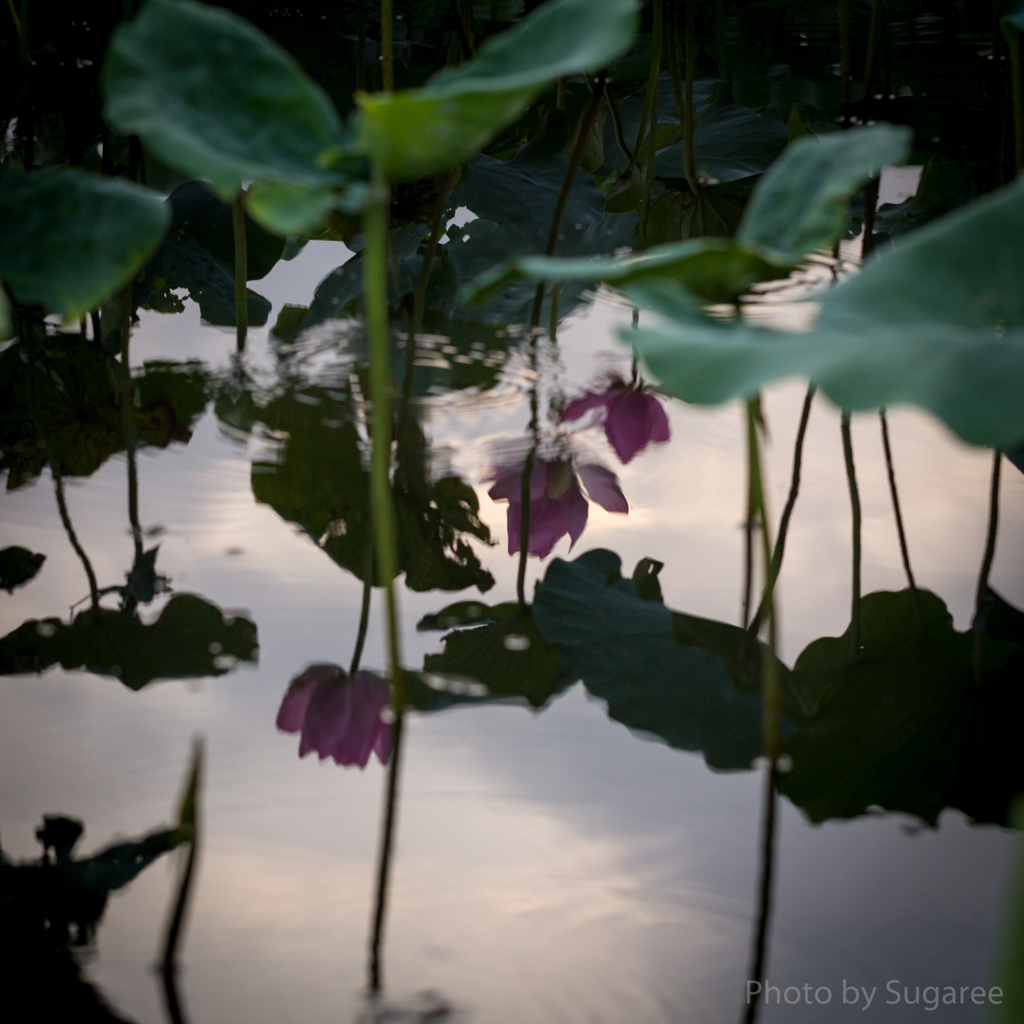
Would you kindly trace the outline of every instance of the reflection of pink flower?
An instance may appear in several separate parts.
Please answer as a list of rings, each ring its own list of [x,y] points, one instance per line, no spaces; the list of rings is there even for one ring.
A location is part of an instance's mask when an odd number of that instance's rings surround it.
[[[592,409],[602,409],[606,436],[621,461],[625,464],[652,442],[664,442],[671,438],[668,418],[657,397],[647,391],[616,382],[602,393],[588,392],[569,403],[562,415],[563,421],[576,420]]]
[[[546,461],[535,458],[530,479],[529,553],[541,557],[547,556],[562,536],[569,534],[573,546],[582,533],[588,518],[588,501],[580,486],[582,482],[590,499],[610,512],[628,513],[628,504],[618,485],[616,475],[606,468],[596,464],[580,465],[577,470],[569,460]],[[509,504],[507,520],[509,554],[519,552],[522,520],[522,465],[501,471],[488,494],[494,500],[507,500]]]
[[[359,672],[351,679],[344,670],[334,664],[314,664],[293,679],[283,700],[277,718],[277,727],[284,732],[301,732],[299,756],[303,757],[314,749],[322,760],[330,755],[338,765],[366,767],[372,751],[376,751],[379,760],[385,764],[390,756],[392,741],[392,725],[383,720],[382,713],[391,704],[388,683],[372,672]]]

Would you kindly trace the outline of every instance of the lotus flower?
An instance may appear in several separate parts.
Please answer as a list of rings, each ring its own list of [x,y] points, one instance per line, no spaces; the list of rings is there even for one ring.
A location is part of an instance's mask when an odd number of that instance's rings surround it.
[[[530,513],[528,553],[540,557],[546,557],[562,537],[568,533],[573,546],[582,533],[588,519],[588,497],[610,512],[628,513],[628,504],[618,485],[615,474],[603,466],[592,464],[575,467],[570,460],[547,461],[535,459],[530,478]],[[507,520],[509,554],[519,552],[522,520],[522,483],[523,465],[501,471],[488,493],[493,500],[507,500],[509,504]]]
[[[330,755],[338,765],[365,767],[373,750],[382,764],[387,762],[391,754],[393,726],[382,718],[383,710],[391,705],[388,682],[373,673],[362,671],[350,678],[341,667],[331,664],[314,664],[293,679],[283,700],[277,718],[277,727],[284,732],[301,732],[299,756],[303,757],[314,749],[322,760]]]
[[[593,409],[602,410],[606,437],[622,463],[626,464],[651,442],[664,442],[671,438],[668,418],[657,397],[639,387],[631,387],[620,381],[616,381],[603,392],[589,392],[569,403],[562,415],[563,422],[578,419]]]

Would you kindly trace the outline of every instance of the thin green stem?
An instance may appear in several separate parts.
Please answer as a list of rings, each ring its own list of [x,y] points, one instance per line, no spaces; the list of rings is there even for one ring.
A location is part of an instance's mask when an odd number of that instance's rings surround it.
[[[779,692],[776,657],[776,615],[773,591],[766,588],[765,595],[768,630],[768,656],[761,658],[762,725],[764,751],[773,767],[779,755]],[[772,549],[766,492],[763,479],[759,431],[759,398],[747,402],[748,477],[750,489],[759,522],[764,573],[767,579],[772,562]]]
[[[389,189],[379,169],[375,167],[372,185],[373,194],[364,214],[364,233],[366,241],[364,264],[365,317],[369,344],[370,389],[372,409],[371,500],[377,563],[386,592],[389,665],[394,693],[396,715],[401,716],[405,703],[401,664],[398,616],[394,582],[398,572],[397,533],[390,478],[392,418],[389,330],[386,276]]]
[[[844,412],[842,416],[841,427],[845,466],[852,510],[852,591],[851,614],[851,654],[854,661],[859,661],[861,646],[861,537],[862,529],[861,506],[855,468],[850,427],[850,415]]]
[[[393,748],[389,767],[385,799],[383,828],[378,861],[378,871],[369,964],[369,988],[371,993],[378,993],[382,986],[382,950],[388,887],[397,814],[398,782],[404,729],[404,714],[397,712],[393,730]]]
[[[607,71],[603,70],[596,75],[592,97],[584,117],[576,144],[553,213],[548,235],[545,255],[550,256],[555,254],[565,208],[589,138],[590,138],[608,81]],[[543,281],[537,285],[531,319],[531,327],[536,328],[539,322],[545,291]]]
[[[381,0],[381,27],[382,87],[384,92],[394,92],[393,20],[393,0]]]
[[[244,190],[240,190],[232,202],[232,219],[235,261],[234,284],[237,351],[245,351],[247,328],[247,245],[244,209]]]
[[[632,161],[632,151],[628,146],[625,140],[623,130],[620,112],[609,90],[605,92],[605,101],[610,113],[616,141],[628,161]]]

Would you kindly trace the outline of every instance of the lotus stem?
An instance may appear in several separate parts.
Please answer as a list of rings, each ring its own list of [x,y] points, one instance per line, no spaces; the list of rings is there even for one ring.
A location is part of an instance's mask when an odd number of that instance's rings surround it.
[[[245,350],[247,331],[247,246],[244,209],[244,190],[240,190],[232,202],[232,217],[235,263],[235,302],[237,351],[241,352]]]
[[[161,959],[161,969],[166,978],[177,970],[177,951],[193,885],[200,838],[199,794],[202,776],[203,743],[197,738],[194,742],[191,769],[182,799],[182,810],[179,817],[183,819],[190,812],[192,819],[192,832],[187,859],[180,877],[176,897],[166,933],[163,953]]]
[[[716,0],[716,39],[718,50],[720,72],[728,84],[730,77],[726,45],[725,14],[724,0]]]
[[[695,160],[694,137],[696,122],[694,98],[695,67],[696,63],[695,42],[695,0],[687,0],[686,10],[685,41],[686,76],[684,157],[686,174],[691,190],[696,196],[699,185]]]
[[[918,591],[910,562],[908,545],[901,510],[895,476],[886,412],[883,407],[879,412],[884,453],[902,560],[918,619],[923,631],[925,627],[925,621]]]
[[[373,195],[364,213],[364,231],[366,242],[364,269],[364,291],[365,315],[369,346],[370,389],[372,409],[371,501],[377,562],[386,593],[389,667],[391,673],[396,715],[400,715],[405,705],[400,653],[399,625],[394,581],[398,573],[397,534],[390,475],[392,409],[387,286],[386,282],[389,190],[383,175],[375,167],[372,185]]]
[[[773,766],[779,754],[779,731],[778,727],[779,697],[775,655],[776,645],[776,625],[775,604],[772,591],[766,588],[765,595],[768,630],[768,658],[760,658],[762,671],[761,676],[763,723],[763,744],[766,755]],[[760,398],[747,402],[748,482],[755,513],[759,521],[765,577],[769,577],[772,561],[772,551],[766,493],[764,488],[758,428]]]
[[[66,503],[58,454],[55,450],[43,420],[39,414],[35,386],[35,378],[37,371],[35,359],[35,342],[33,326],[26,316],[18,316],[18,336],[22,341],[28,357],[28,391],[30,412],[46,451],[53,481],[57,506],[62,525],[71,545],[82,565],[88,581],[91,605],[94,610],[99,608],[99,588],[93,567],[74,530]]]
[[[790,491],[781,517],[770,568],[763,595],[757,610],[748,628],[748,634],[751,639],[756,639],[768,607],[767,603],[774,591],[781,569],[790,520],[798,497],[801,479],[803,448],[812,405],[816,389],[812,383],[806,394],[796,437]]]
[[[394,724],[392,756],[389,768],[384,810],[384,818],[378,867],[378,872],[369,964],[369,991],[377,994],[382,988],[382,948],[389,878],[397,813],[398,783],[404,726],[404,714],[397,714]]]
[[[121,385],[120,389],[122,437],[125,445],[128,477],[128,512],[133,541],[134,555],[134,564],[138,565],[144,554],[141,525],[139,520],[136,436],[133,415],[133,390],[130,359],[130,328],[131,284],[121,292],[120,314],[121,352]],[[136,598],[130,594],[128,607],[134,607]]]
[[[849,0],[838,0],[838,11],[841,57],[840,67],[841,71],[841,84],[842,122],[843,129],[850,127],[850,115],[851,89],[849,13]]]
[[[770,917],[773,880],[777,798],[776,793],[776,767],[770,763],[765,772],[762,820],[762,844],[760,861],[761,871],[759,884],[758,917],[753,946],[752,962],[749,977],[751,981],[761,981],[765,976],[768,928]],[[756,1020],[760,998],[760,989],[754,997],[746,1002],[744,1010],[744,1024],[752,1024]]]
[[[350,664],[349,677],[354,677],[358,671],[367,632],[373,583],[373,552],[372,537],[367,540],[366,550],[364,554],[364,574],[361,607],[356,642]]]
[[[366,33],[365,0],[360,0],[358,8],[357,25],[356,83],[357,92],[365,91],[366,87]]]
[[[989,586],[989,577],[994,559],[999,521],[999,500],[1002,453],[997,447],[994,451],[990,487],[988,523],[985,548],[976,593],[976,607],[973,626],[974,636],[973,664],[975,682],[980,684],[984,657],[986,619],[991,599],[991,592]]]
[[[1008,45],[1011,73],[1011,86],[1014,134],[1015,173],[1019,176],[1024,172],[1024,99],[1022,81],[1020,33],[1017,29],[1004,21],[1004,33]]]
[[[475,49],[470,28],[467,24],[460,0],[450,0],[450,5],[455,17],[456,27],[466,60],[470,59],[475,56]]]
[[[610,113],[617,144],[627,158],[627,161],[631,163],[633,158],[633,153],[626,143],[624,136],[620,113],[610,91],[606,91],[604,97]]]
[[[517,576],[517,599],[521,610],[525,611],[527,607],[525,591],[525,579],[529,548],[531,509],[531,482],[535,456],[535,448],[531,448],[523,467],[521,482],[520,546]]]
[[[855,469],[850,426],[850,414],[845,412],[842,416],[841,429],[847,480],[851,499],[853,544],[852,565],[851,652],[854,661],[859,661],[861,646],[861,623],[860,619],[861,601],[861,507]]]
[[[649,111],[648,144],[644,169],[643,194],[638,232],[641,248],[647,247],[647,232],[652,195],[657,136],[659,105],[658,91],[662,50],[663,0],[653,0],[652,13],[652,46],[651,67],[647,87],[647,106]]]
[[[422,327],[430,275],[442,232],[442,222],[451,175],[447,172],[437,178],[438,195],[433,209],[426,251],[418,274],[414,295],[412,315],[407,343],[407,357],[406,372],[403,389],[403,417],[412,396],[413,380],[417,340]]]
[[[565,208],[589,138],[592,132],[608,81],[607,70],[602,70],[596,75],[592,97],[583,119],[575,147],[553,213],[546,246],[545,255],[554,256]],[[544,283],[540,282],[537,287],[531,317],[531,328],[538,327],[545,292]]]
[[[382,86],[383,92],[394,92],[393,21],[393,0],[381,0],[381,54]]]

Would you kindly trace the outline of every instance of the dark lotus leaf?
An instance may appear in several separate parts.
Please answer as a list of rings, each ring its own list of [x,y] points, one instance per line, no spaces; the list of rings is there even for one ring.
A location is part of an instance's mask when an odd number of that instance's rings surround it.
[[[41,568],[46,556],[40,553],[35,553],[19,546],[11,546],[0,550],[0,588],[12,593],[15,588],[23,585],[33,579]]]
[[[564,671],[572,678],[581,678],[589,692],[607,702],[609,716],[629,727],[656,736],[677,749],[702,752],[709,766],[721,770],[747,769],[762,750],[761,700],[759,694],[738,689],[722,656],[702,647],[716,648],[733,644],[733,671],[738,671],[745,634],[739,628],[674,614],[658,602],[639,597],[634,581],[620,578],[620,560],[613,552],[597,549],[568,562],[555,558],[537,590],[533,611],[540,633],[561,652]],[[642,567],[641,580],[650,574]]]
[[[193,594],[175,594],[152,625],[145,625],[134,613],[90,608],[78,614],[68,625],[58,619],[29,620],[0,641],[0,674],[39,673],[58,662],[65,670],[85,669],[97,674],[117,676],[129,689],[138,690],[154,680],[216,676],[230,672],[239,661],[256,662],[258,655],[256,624],[243,617],[225,616],[216,606]]]
[[[189,295],[199,306],[203,319],[215,326],[235,326],[234,276],[219,261],[188,233],[178,229],[170,233],[147,266],[133,290],[134,305],[163,312],[180,312],[184,308],[179,298],[173,294],[175,289],[186,289]],[[258,327],[266,324],[272,304],[262,296],[248,290],[247,299],[248,322],[250,326]]]
[[[557,649],[542,637],[529,609],[522,610],[517,604],[505,604],[492,609],[493,621],[453,631],[444,637],[443,653],[427,655],[424,660],[424,673],[427,684],[452,696],[485,697],[522,697],[535,707],[542,707],[555,694],[564,689],[567,681],[560,674],[561,660]],[[479,692],[471,686],[458,687],[460,681],[476,682],[485,688]],[[447,617],[443,612],[437,617],[443,621]]]
[[[363,465],[360,437],[352,421],[348,401],[330,388],[310,388],[278,396],[257,412],[257,417],[278,435],[285,435],[277,461],[252,464],[252,487],[256,500],[269,504],[285,520],[297,523],[331,559],[363,580],[366,569],[366,551],[370,538],[369,476]],[[492,575],[482,568],[465,535],[489,542],[489,531],[479,517],[475,491],[454,475],[431,482],[423,453],[423,438],[415,424],[408,424],[399,444],[393,490],[399,529],[399,571],[405,571],[407,585],[413,590],[459,590],[473,585],[484,591],[494,584]]]
[[[725,92],[725,81],[716,77],[695,80],[694,99],[697,121],[694,133],[694,154],[698,173],[720,182],[728,182],[763,173],[788,144],[789,136],[785,125],[773,109],[761,114],[735,103],[716,102],[715,97]],[[685,179],[684,143],[680,141],[659,151],[655,163],[655,174],[660,178]],[[640,98],[628,97],[619,106],[625,143],[635,149],[642,104]],[[608,176],[626,164],[627,159],[617,145],[611,119],[604,126],[605,163],[597,173]],[[680,125],[670,79],[666,73],[659,81],[659,125]]]
[[[944,603],[934,593],[917,591],[924,619],[918,617],[911,591],[871,593],[861,600],[861,657],[854,663],[849,629],[841,638],[821,638],[807,647],[798,659],[793,673],[808,689],[818,709],[789,742],[794,769],[780,778],[779,788],[814,821],[858,816],[874,806],[912,814],[933,825],[944,807],[958,807],[975,820],[1005,824],[1010,801],[1024,788],[1024,775],[1019,756],[1019,724],[1024,714],[1024,615],[994,595],[982,647],[981,683],[975,681],[976,635],[956,632]]]
[[[700,188],[695,196],[684,181],[675,181],[664,193],[653,200],[648,221],[648,243],[653,245],[703,237],[731,237],[735,234],[752,191],[758,179],[755,175],[734,181]]]
[[[235,250],[231,205],[219,199],[201,181],[190,181],[181,185],[172,192],[167,201],[173,210],[172,229],[185,232],[207,251],[233,275]],[[286,240],[271,234],[258,225],[246,213],[245,224],[247,267],[247,280],[258,280],[265,277],[282,256]]]
[[[71,334],[48,339],[34,371],[29,366],[22,345],[9,346],[0,356],[0,467],[8,470],[7,490],[14,490],[38,475],[47,462],[50,448],[64,475],[89,476],[112,455],[125,449],[117,376],[120,368],[98,346]],[[133,416],[137,440],[142,444],[165,447],[173,441],[188,442],[192,424],[205,407],[207,375],[197,363],[175,364],[147,363],[141,375],[133,379],[139,401]],[[34,420],[31,409],[35,408],[42,422]],[[35,378],[31,389],[29,375],[34,372]]]

